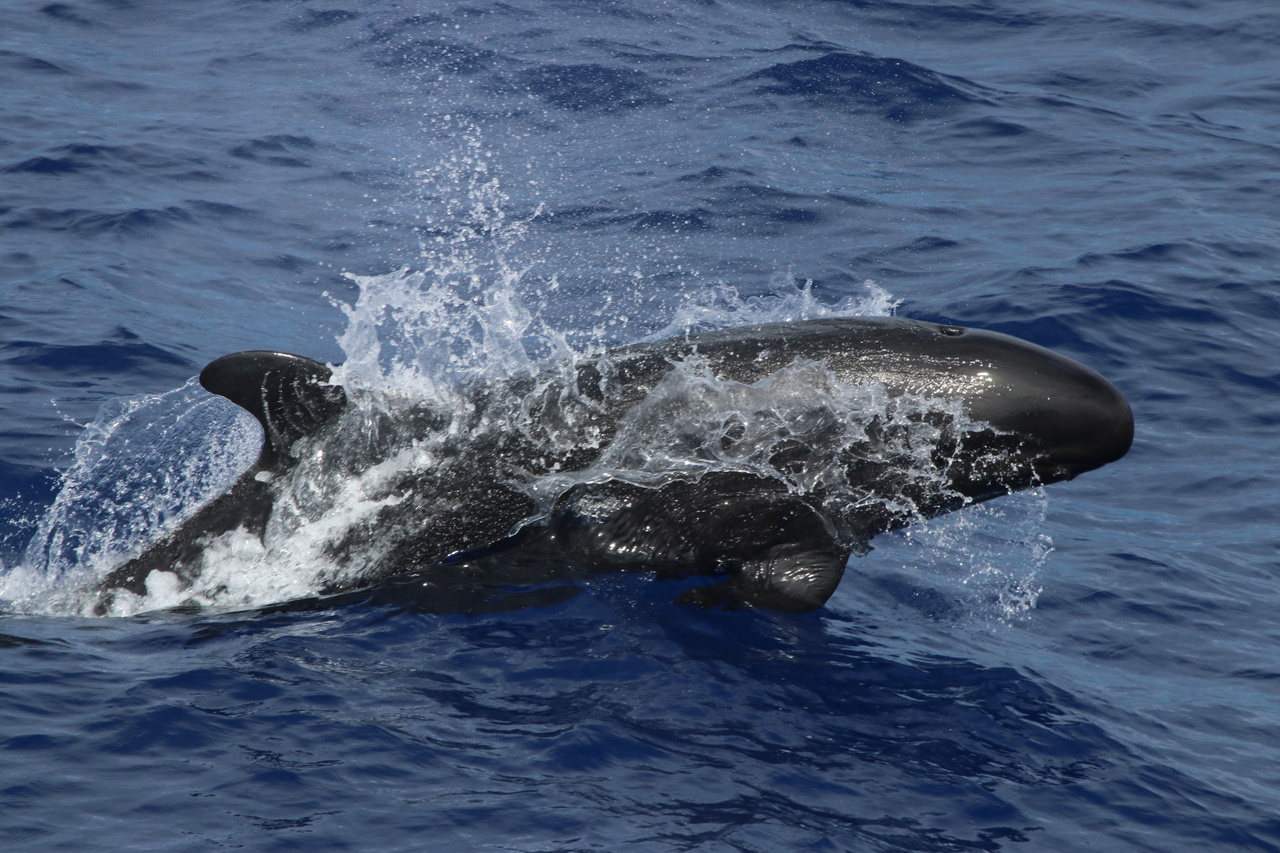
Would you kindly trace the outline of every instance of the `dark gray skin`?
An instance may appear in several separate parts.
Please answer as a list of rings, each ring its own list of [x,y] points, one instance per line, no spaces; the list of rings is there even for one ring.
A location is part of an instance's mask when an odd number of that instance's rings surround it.
[[[602,442],[553,454],[530,434],[486,434],[431,474],[406,475],[393,489],[403,499],[348,535],[334,550],[337,560],[373,536],[390,545],[379,561],[326,593],[421,569],[474,583],[509,583],[540,579],[502,576],[501,561],[474,556],[509,540],[554,554],[557,562],[598,569],[652,569],[661,577],[700,574],[725,578],[682,595],[680,602],[804,611],[821,607],[835,590],[850,555],[879,533],[1023,488],[1066,480],[1123,457],[1133,440],[1133,415],[1122,395],[1097,373],[1049,350],[999,333],[892,318],[852,318],[753,326],[627,347],[575,368],[576,389],[527,379],[476,392],[477,413],[495,400],[539,394],[545,429],[556,429],[558,401],[568,390],[578,403],[576,423],[598,428]],[[871,499],[837,529],[823,506],[837,494],[797,493],[780,479],[739,472],[714,472],[653,487],[612,480],[585,483],[568,490],[541,519],[533,499],[512,484],[516,470],[527,476],[585,469],[597,459],[621,421],[674,367],[694,353],[721,379],[753,384],[800,360],[819,362],[849,386],[882,383],[892,397],[907,394],[961,402],[968,417],[991,428],[944,436],[932,456],[946,488],[925,487],[882,456],[861,457],[854,449],[840,462],[861,496],[894,499],[898,510]],[[282,486],[297,466],[293,453],[340,443],[338,422],[349,401],[341,388],[326,384],[330,370],[313,360],[281,353],[248,351],[219,358],[201,372],[201,385],[245,408],[261,422],[265,435],[261,458],[229,491],[204,506],[169,536],[111,573],[101,585],[106,597],[116,588],[143,594],[150,571],[172,571],[186,584],[198,575],[205,541],[240,527],[261,537]],[[440,425],[425,410],[386,427],[387,436],[421,434]],[[803,470],[814,448],[781,447],[769,463],[780,470]],[[356,468],[379,461],[375,455],[347,462]]]

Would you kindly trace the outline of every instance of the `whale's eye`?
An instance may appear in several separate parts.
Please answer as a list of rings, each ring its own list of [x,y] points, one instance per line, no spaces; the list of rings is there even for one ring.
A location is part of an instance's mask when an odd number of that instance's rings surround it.
[[[938,327],[939,333],[946,336],[961,336],[965,331],[965,329],[961,327],[948,325],[942,325]]]

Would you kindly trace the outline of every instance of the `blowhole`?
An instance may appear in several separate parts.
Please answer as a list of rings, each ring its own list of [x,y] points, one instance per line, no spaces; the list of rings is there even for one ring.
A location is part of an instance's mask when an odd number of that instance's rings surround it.
[[[951,325],[941,325],[937,328],[940,334],[953,337],[963,335],[965,331],[965,328]]]

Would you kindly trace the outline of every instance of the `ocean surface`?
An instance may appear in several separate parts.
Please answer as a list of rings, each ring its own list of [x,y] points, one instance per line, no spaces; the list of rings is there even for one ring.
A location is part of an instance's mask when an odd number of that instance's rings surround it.
[[[1280,8],[1258,0],[474,0],[467,2],[304,0],[7,0],[0,9],[0,850],[741,851],[1280,851],[1280,94]],[[1082,361],[1111,379],[1133,404],[1138,433],[1127,458],[1077,480],[1011,496],[874,540],[824,609],[802,615],[675,606],[682,584],[641,574],[600,575],[566,600],[504,612],[454,613],[395,583],[327,606],[290,606],[314,593],[302,560],[226,561],[231,580],[184,608],[154,589],[117,616],[89,616],[87,585],[231,482],[258,452],[256,425],[190,381],[210,359],[245,348],[293,351],[338,365],[346,384],[413,399],[609,346],[758,321],[884,313],[1007,331]]]

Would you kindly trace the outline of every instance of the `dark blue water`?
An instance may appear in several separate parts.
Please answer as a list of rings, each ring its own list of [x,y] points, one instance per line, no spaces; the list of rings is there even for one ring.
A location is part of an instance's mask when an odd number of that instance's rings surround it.
[[[0,472],[8,615],[0,618],[0,845],[7,849],[587,851],[1280,850],[1280,549],[1276,429],[1280,422],[1280,87],[1280,14],[1265,3],[1216,0],[798,2],[383,2],[15,0],[0,10]],[[999,329],[1053,348],[1095,367],[1125,391],[1137,414],[1137,442],[1125,460],[1083,478],[879,539],[818,614],[698,611],[671,605],[681,586],[642,576],[604,577],[557,605],[473,616],[442,614],[404,590],[315,610],[213,609],[97,619],[62,614],[79,566],[110,546],[103,518],[146,516],[114,543],[158,529],[192,477],[185,437],[157,442],[120,412],[184,412],[198,392],[136,402],[180,387],[211,358],[243,348],[279,348],[333,361],[362,359],[353,330],[376,320],[405,349],[432,332],[424,316],[450,290],[518,298],[538,320],[530,347],[637,341],[678,323],[712,328],[804,310],[857,312],[895,301],[899,315]],[[211,415],[202,442],[235,458],[245,439]],[[259,603],[290,600],[289,577],[257,576]],[[379,300],[434,283],[434,295],[387,311]],[[58,537],[61,563],[32,555],[31,537]]]

